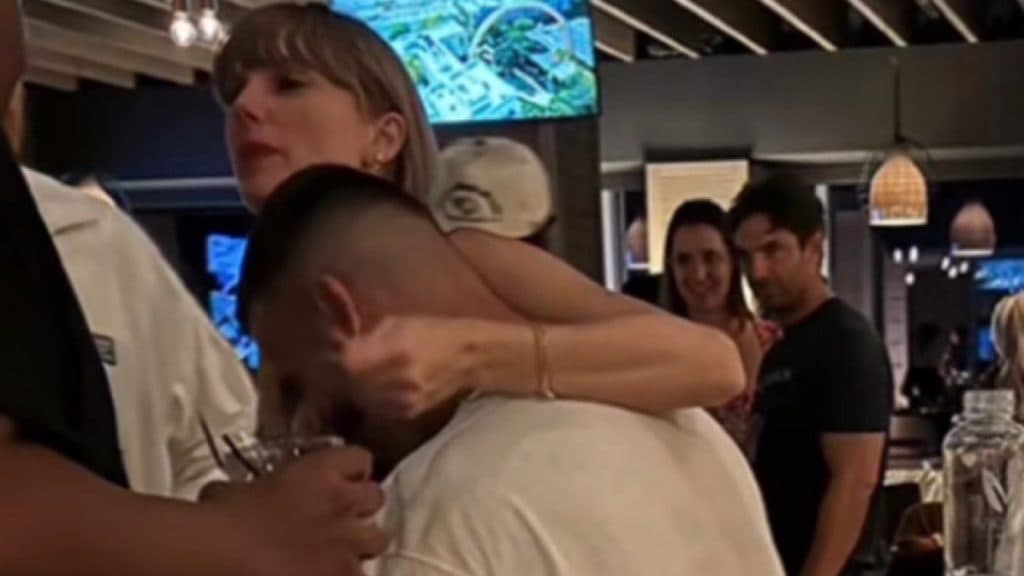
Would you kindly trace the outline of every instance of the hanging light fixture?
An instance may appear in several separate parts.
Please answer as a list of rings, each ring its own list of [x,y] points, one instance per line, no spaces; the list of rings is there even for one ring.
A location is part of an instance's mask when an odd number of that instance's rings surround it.
[[[172,41],[176,46],[184,48],[192,46],[197,40],[199,33],[189,14],[189,0],[172,0],[172,18],[169,30],[169,34]]]
[[[200,0],[201,9],[198,21],[198,29],[200,38],[205,42],[212,43],[219,41],[224,33],[223,25],[218,16],[218,9],[217,0]]]
[[[997,236],[994,220],[985,206],[979,200],[971,200],[962,207],[955,217],[951,225],[950,234],[953,256],[961,258],[979,258],[989,256],[994,253],[997,243]]]
[[[894,82],[893,117],[894,121],[893,148],[869,164],[871,176],[868,185],[869,222],[873,227],[904,227],[925,225],[928,219],[928,189],[927,180],[915,156],[926,156],[924,149],[903,136],[900,103],[900,70],[898,61],[893,58]]]

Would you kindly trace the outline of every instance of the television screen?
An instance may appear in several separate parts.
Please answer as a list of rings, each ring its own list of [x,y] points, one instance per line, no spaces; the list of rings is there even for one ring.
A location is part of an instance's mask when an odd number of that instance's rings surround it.
[[[993,362],[996,358],[996,352],[992,334],[991,327],[987,325],[982,325],[978,327],[977,338],[977,359],[986,364]]]
[[[598,108],[596,61],[589,0],[331,0],[332,9],[364,21],[388,41],[404,62],[418,89],[431,123],[443,123],[564,118],[595,115]]]
[[[206,236],[206,268],[214,283],[208,294],[208,305],[211,318],[221,335],[234,347],[241,360],[252,370],[259,370],[259,351],[254,338],[243,330],[237,312],[237,289],[240,281],[241,265],[243,261],[247,244],[245,237],[214,233]]]
[[[980,262],[975,277],[975,281],[978,288],[984,291],[1014,293],[1024,290],[1024,259],[993,259]]]

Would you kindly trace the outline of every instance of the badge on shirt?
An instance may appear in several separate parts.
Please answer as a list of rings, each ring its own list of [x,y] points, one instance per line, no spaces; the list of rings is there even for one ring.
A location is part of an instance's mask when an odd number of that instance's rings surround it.
[[[117,366],[117,355],[115,342],[113,338],[105,335],[97,334],[93,334],[93,340],[99,356],[103,363],[110,366]]]

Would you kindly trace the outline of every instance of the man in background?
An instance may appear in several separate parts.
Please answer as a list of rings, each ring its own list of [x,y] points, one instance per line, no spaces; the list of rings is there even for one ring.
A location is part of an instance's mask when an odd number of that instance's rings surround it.
[[[146,234],[125,214],[109,202],[70,187],[25,167],[24,175],[80,302],[111,387],[123,457],[131,489],[141,493],[196,500],[208,485],[228,480],[215,461],[202,431],[204,420],[216,439],[227,433],[237,437],[252,437],[256,427],[256,394],[248,373]],[[18,87],[6,125],[9,140],[17,145],[23,141],[24,90]]]
[[[744,271],[764,311],[783,326],[784,337],[769,350],[761,366],[755,412],[763,422],[753,466],[764,495],[773,534],[789,576],[884,575],[886,555],[880,485],[885,466],[885,454],[893,391],[892,374],[886,348],[866,318],[831,293],[820,274],[825,240],[823,207],[811,188],[780,177],[749,184],[737,197],[730,214]]]
[[[596,404],[481,394],[447,401],[421,418],[408,421],[385,418],[368,408],[375,390],[345,363],[345,351],[388,327],[388,318],[442,317],[453,321],[505,323],[514,334],[529,334],[525,321],[496,297],[444,237],[427,210],[390,183],[348,168],[316,167],[297,174],[272,195],[253,230],[244,266],[241,308],[281,384],[295,388],[296,412],[374,453],[388,477],[384,527],[394,536],[394,546],[366,571],[382,576],[529,576],[694,574],[724,576],[782,576],[781,566],[773,547],[754,479],[734,443],[701,409],[660,418]],[[544,380],[544,367],[523,366],[524,389]]]

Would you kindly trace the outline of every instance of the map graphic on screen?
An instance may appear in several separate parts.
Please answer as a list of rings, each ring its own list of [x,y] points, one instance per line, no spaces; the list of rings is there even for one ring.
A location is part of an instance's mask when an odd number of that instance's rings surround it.
[[[234,348],[240,359],[252,370],[258,370],[260,358],[258,347],[253,337],[243,331],[237,312],[237,293],[241,272],[241,268],[247,245],[247,238],[218,234],[209,234],[206,239],[206,267],[216,284],[209,294],[209,311],[213,322],[220,333]]]
[[[593,32],[588,0],[331,0],[331,9],[363,20],[387,41],[403,60],[418,89],[431,123],[564,118],[597,114],[598,98]]]

